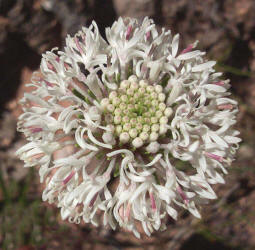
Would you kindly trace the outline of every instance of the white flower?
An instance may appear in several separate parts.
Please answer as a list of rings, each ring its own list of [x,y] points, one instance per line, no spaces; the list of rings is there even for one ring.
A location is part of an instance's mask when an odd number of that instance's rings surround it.
[[[185,208],[200,219],[198,207],[209,199],[216,199],[210,184],[224,183],[223,175],[233,160],[240,141],[238,132],[232,127],[236,123],[237,103],[229,98],[229,81],[220,79],[222,73],[216,73],[213,68],[215,62],[204,59],[204,52],[195,49],[197,41],[180,52],[178,48],[179,42],[179,35],[172,36],[170,30],[158,32],[152,20],[146,17],[140,25],[136,19],[119,19],[112,26],[106,29],[107,42],[100,36],[97,26],[94,22],[89,28],[84,28],[73,37],[67,36],[65,51],[53,50],[44,54],[41,63],[41,74],[35,74],[32,79],[33,93],[25,93],[22,101],[24,113],[19,117],[18,130],[24,133],[29,143],[16,152],[28,167],[39,165],[41,181],[47,182],[42,198],[60,207],[62,218],[77,223],[83,220],[97,225],[100,223],[98,210],[103,211],[104,225],[108,224],[114,229],[118,225],[132,231],[138,238],[140,234],[135,223],[140,222],[146,234],[150,235],[153,231],[166,228],[163,219],[168,214],[177,220],[178,206]],[[186,169],[181,171],[175,165],[177,161],[185,162]]]

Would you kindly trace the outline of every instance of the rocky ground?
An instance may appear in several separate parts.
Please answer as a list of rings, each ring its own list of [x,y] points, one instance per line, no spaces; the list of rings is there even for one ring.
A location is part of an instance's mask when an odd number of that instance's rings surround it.
[[[125,0],[60,0],[0,0],[0,143],[0,248],[7,249],[117,249],[153,249],[190,250],[219,249],[225,250],[248,249],[255,249],[255,150],[255,4],[254,0]],[[39,68],[41,53],[54,47],[62,47],[67,33],[74,34],[81,26],[90,24],[93,19],[98,23],[101,31],[119,16],[129,16],[141,18],[146,15],[153,17],[157,24],[169,28],[175,33],[181,33],[182,47],[196,40],[200,40],[199,47],[207,52],[210,59],[218,60],[217,69],[224,72],[227,78],[231,78],[233,97],[240,102],[237,128],[241,131],[242,143],[237,158],[226,180],[226,185],[215,187],[219,198],[203,209],[203,219],[199,221],[184,213],[177,222],[169,220],[167,231],[154,234],[151,238],[145,237],[139,240],[127,232],[119,231],[114,232],[104,227],[95,228],[87,225],[71,225],[61,221],[57,209],[41,202],[37,171],[22,168],[24,164],[16,158],[14,153],[24,142],[24,138],[16,132],[16,120],[21,111],[17,103],[25,90],[24,84],[30,81],[31,72]]]

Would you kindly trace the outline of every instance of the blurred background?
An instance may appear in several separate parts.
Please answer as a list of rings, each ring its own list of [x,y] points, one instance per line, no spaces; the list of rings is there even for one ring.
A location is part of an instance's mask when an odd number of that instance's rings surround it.
[[[255,249],[255,83],[255,0],[250,0],[0,0],[0,249],[17,249],[21,250],[46,249],[137,249],[208,250],[215,249],[220,250]],[[25,169],[22,162],[16,158],[15,151],[26,142],[23,137],[15,131],[17,118],[21,112],[18,101],[25,91],[25,84],[30,82],[31,73],[39,68],[41,54],[54,47],[63,48],[66,34],[73,34],[83,26],[89,25],[95,19],[103,35],[105,27],[111,25],[118,16],[127,16],[141,18],[148,16],[152,17],[158,26],[170,28],[172,32],[181,34],[181,49],[199,39],[199,49],[206,51],[209,58],[218,61],[217,70],[224,72],[226,78],[231,78],[233,98],[239,102],[238,128],[241,132],[242,142],[235,162],[226,179],[226,185],[214,186],[219,198],[202,209],[203,219],[198,221],[184,211],[177,222],[168,219],[168,230],[154,234],[151,238],[144,236],[139,240],[130,233],[118,230],[114,232],[104,227],[96,228],[90,225],[72,225],[61,220],[58,209],[41,202],[41,187],[36,169]]]

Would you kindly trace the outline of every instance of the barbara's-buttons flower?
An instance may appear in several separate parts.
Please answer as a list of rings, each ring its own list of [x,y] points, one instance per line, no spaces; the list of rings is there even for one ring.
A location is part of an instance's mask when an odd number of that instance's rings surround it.
[[[215,61],[209,61],[204,58],[205,53],[195,49],[197,42],[180,51],[178,47],[179,43],[179,35],[172,36],[171,32],[163,29],[159,32],[151,19],[145,18],[140,24],[135,18],[119,19],[110,27],[106,28],[106,41],[101,37],[95,22],[88,28],[84,28],[73,37],[68,36],[63,51],[53,50],[44,54],[41,63],[41,74],[34,73],[31,85],[34,91],[24,94],[22,101],[24,113],[19,117],[18,130],[24,133],[29,142],[16,152],[25,163],[25,167],[40,166],[39,173],[42,182],[46,184],[42,196],[44,201],[56,204],[61,210],[62,218],[79,224],[81,220],[97,225],[101,223],[108,224],[114,229],[118,225],[131,231],[139,238],[136,222],[140,222],[146,234],[150,235],[153,231],[165,228],[164,218],[167,214],[176,220],[179,207],[185,208],[196,217],[200,217],[198,207],[209,199],[217,198],[210,185],[224,182],[223,175],[227,173],[226,169],[232,162],[240,141],[238,133],[232,126],[236,123],[237,103],[228,97],[229,81],[221,78],[222,74],[214,71]],[[177,168],[178,161],[185,162],[184,169]],[[102,222],[98,219],[102,215]]]

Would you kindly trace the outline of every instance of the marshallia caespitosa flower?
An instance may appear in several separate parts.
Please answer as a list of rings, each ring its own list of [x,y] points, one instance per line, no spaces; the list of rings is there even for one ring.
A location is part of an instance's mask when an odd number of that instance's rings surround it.
[[[88,28],[83,28],[73,37],[67,36],[64,51],[53,50],[43,54],[40,68],[41,74],[34,73],[31,85],[34,91],[25,94],[21,101],[24,113],[19,117],[18,130],[24,133],[29,142],[16,152],[25,163],[25,167],[39,166],[40,179],[46,186],[42,195],[43,200],[54,204],[61,209],[61,217],[77,224],[82,220],[87,223],[109,225],[114,229],[118,225],[131,231],[139,238],[137,222],[140,222],[146,234],[150,235],[154,230],[165,229],[164,217],[168,215],[175,219],[181,206],[200,219],[199,207],[210,199],[215,199],[216,195],[211,187],[212,184],[224,183],[223,177],[234,158],[239,143],[238,132],[232,127],[236,122],[237,102],[229,98],[229,81],[221,79],[222,74],[214,71],[215,61],[209,61],[204,58],[205,53],[195,49],[197,42],[180,51],[178,47],[179,43],[179,35],[172,36],[171,32],[164,29],[158,32],[152,19],[145,18],[141,23],[134,19],[129,18],[125,19],[120,18],[110,27],[106,28],[106,41],[101,37],[95,22]],[[180,169],[180,162],[184,164],[184,168]]]

